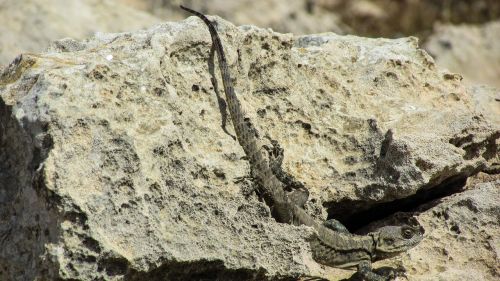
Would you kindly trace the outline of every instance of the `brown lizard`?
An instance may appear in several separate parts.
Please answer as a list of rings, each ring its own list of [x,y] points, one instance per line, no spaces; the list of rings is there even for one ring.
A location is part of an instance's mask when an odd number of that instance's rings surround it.
[[[372,271],[371,264],[374,261],[394,256],[415,246],[422,240],[424,230],[415,219],[408,220],[408,223],[401,226],[384,226],[366,235],[357,235],[349,233],[341,224],[333,220],[323,223],[319,223],[303,209],[300,203],[294,202],[286,191],[283,184],[274,173],[263,142],[255,133],[255,128],[250,124],[234,91],[227,63],[220,38],[212,22],[204,15],[191,9],[181,6],[181,8],[199,17],[208,27],[217,55],[227,102],[231,118],[238,141],[245,153],[260,187],[260,192],[266,203],[270,207],[272,215],[278,222],[299,225],[306,225],[314,228],[316,232],[315,238],[311,242],[311,246],[313,257],[317,262],[329,266],[341,268],[347,268],[357,266],[359,274],[367,280],[374,281],[386,280],[386,277],[377,274]]]

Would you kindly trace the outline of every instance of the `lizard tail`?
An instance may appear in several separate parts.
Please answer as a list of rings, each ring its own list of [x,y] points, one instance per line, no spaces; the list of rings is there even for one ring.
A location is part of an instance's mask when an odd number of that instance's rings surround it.
[[[221,42],[214,25],[205,15],[181,5],[180,7],[202,19],[207,26],[211,35],[213,45],[217,53],[226,99],[231,117],[238,141],[242,147],[250,161],[251,165],[256,171],[257,176],[260,180],[262,185],[267,187],[264,191],[264,197],[268,205],[278,205],[277,210],[279,220],[283,222],[288,222],[291,220],[289,215],[290,203],[285,193],[281,183],[272,172],[259,144],[255,132],[244,118],[244,112],[234,91],[226,59]]]
[[[235,127],[237,134],[240,135],[243,133],[241,129],[245,130],[243,128],[236,128],[239,124],[244,124],[243,111],[241,106],[235,94],[227,64],[227,61],[224,53],[222,44],[214,25],[206,16],[198,12],[184,6],[180,5],[181,8],[195,15],[201,19],[207,26],[211,35],[211,38],[216,50],[218,59],[226,97],[233,124]]]
[[[212,42],[216,50],[223,82],[225,95],[232,121],[238,141],[244,150],[250,161],[259,165],[265,161],[262,157],[261,150],[257,144],[257,140],[255,136],[255,131],[246,123],[244,116],[244,111],[234,91],[230,73],[222,44],[214,25],[205,15],[181,5],[180,7],[202,19],[207,26],[211,35]]]

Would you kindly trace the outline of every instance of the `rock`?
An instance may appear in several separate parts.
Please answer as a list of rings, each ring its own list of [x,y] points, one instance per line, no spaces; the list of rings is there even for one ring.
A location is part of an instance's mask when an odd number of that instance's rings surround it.
[[[500,40],[497,35],[500,31],[500,21],[496,21],[480,25],[462,25],[458,26],[448,25],[443,25],[437,26],[434,34],[430,36],[424,47],[435,58],[436,62],[439,66],[447,68],[453,72],[459,73],[464,76],[464,80],[469,84],[484,84],[500,88],[500,56]]]
[[[42,2],[31,0],[18,1],[14,0],[5,0],[1,2],[0,15],[2,22],[0,26],[0,64],[7,64],[22,52],[40,52],[47,48],[51,41],[65,37],[80,39],[86,38],[96,32],[116,32],[136,30],[161,22],[161,20],[143,12],[132,9],[113,0],[96,1],[92,0],[69,1],[61,0],[46,0]]]
[[[487,119],[493,124],[500,124],[500,90],[496,88],[485,85],[474,85],[469,88],[470,90],[470,95],[473,97],[476,104],[476,108],[481,112],[483,116]]]
[[[398,265],[406,269],[407,280],[419,281],[436,280],[497,280],[499,275],[498,262],[498,257],[500,253],[500,207],[497,202],[500,197],[500,174],[491,174],[479,173],[462,182],[458,183],[460,190],[455,194],[429,202],[418,208],[417,218],[426,230],[423,241],[416,247],[399,256],[393,260],[381,261],[377,265],[382,267]],[[370,229],[383,225],[392,224],[391,220],[377,222],[370,225]]]
[[[500,207],[497,202],[500,197],[500,174],[492,174],[478,173],[459,185],[460,191],[455,194],[429,202],[418,208],[417,217],[426,230],[423,241],[416,247],[392,260],[382,261],[377,264],[378,267],[388,266],[392,267],[396,265],[405,268],[407,279],[396,279],[421,281],[434,280],[498,280],[499,269],[497,265],[500,246],[499,236],[500,232]],[[391,224],[391,220],[377,221],[370,225],[370,229],[384,225]]]
[[[396,1],[392,0],[317,0],[313,1],[319,6],[334,13],[358,35],[382,37],[396,37],[412,35],[419,35],[418,38],[424,38],[428,36],[435,23],[450,23],[454,24],[463,23],[483,23],[500,18],[500,2],[495,0],[459,0],[447,1],[425,0]]]
[[[480,174],[469,180],[463,192],[449,197],[440,202],[433,202],[434,206],[424,212],[419,216],[419,220],[427,230],[426,236],[419,246],[409,251],[409,259],[405,259],[403,264],[408,264],[408,273],[409,280],[497,280],[500,273],[498,265],[498,258],[500,254],[500,207],[498,203],[500,196],[500,174],[492,175]]]
[[[316,5],[310,0],[291,0],[287,1],[273,0],[257,0],[232,1],[233,5],[227,5],[228,1],[220,0],[212,0],[213,4],[209,5],[205,4],[210,14],[220,15],[228,18],[239,24],[251,24],[265,27],[269,27],[279,32],[291,32],[295,34],[306,34],[326,32],[333,32],[339,34],[343,34],[349,30],[347,26],[341,22],[340,18],[335,14],[324,9]],[[209,1],[198,1],[206,4]]]
[[[321,267],[312,260],[308,240],[314,232],[309,228],[276,223],[270,216],[268,207],[251,192],[252,182],[236,180],[250,173],[241,148],[222,128],[224,113],[220,111],[209,71],[210,36],[202,22],[193,17],[180,23],[167,23],[132,33],[101,34],[83,41],[67,39],[55,42],[48,53],[23,55],[5,67],[0,79],[0,280],[187,280],[198,279],[241,280],[286,279],[300,276],[347,277],[353,272]],[[307,207],[320,217],[324,207],[342,216],[385,202],[407,197],[421,190],[430,190],[451,178],[464,178],[486,168],[498,154],[499,126],[483,116],[460,77],[437,69],[431,57],[418,47],[414,38],[391,40],[327,34],[296,37],[250,26],[238,27],[216,17],[235,83],[235,88],[249,116],[261,134],[277,140],[285,150],[284,169],[309,188],[312,200]]]
[[[218,15],[225,18],[238,25],[254,25],[271,28],[276,31],[281,32],[292,32],[295,34],[307,34],[325,32],[334,32],[340,34],[349,31],[348,27],[342,23],[337,15],[315,4],[310,0],[290,0],[286,1],[276,0],[242,0],[236,1],[214,0],[167,1],[158,1],[152,0],[148,1],[140,0],[118,0],[134,7],[152,13],[158,17],[173,20],[179,20],[191,15],[179,9],[179,3],[210,15]]]

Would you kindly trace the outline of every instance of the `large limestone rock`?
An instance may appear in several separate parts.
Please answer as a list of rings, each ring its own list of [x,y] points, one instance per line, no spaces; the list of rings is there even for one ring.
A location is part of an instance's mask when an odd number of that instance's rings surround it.
[[[134,33],[102,34],[84,41],[64,40],[56,42],[48,53],[24,55],[5,68],[0,79],[0,280],[180,280],[185,279],[254,280],[320,276],[334,280],[351,275],[350,271],[326,268],[313,262],[307,240],[313,233],[312,229],[276,223],[269,215],[269,208],[251,192],[252,182],[238,179],[249,174],[249,168],[242,150],[229,134],[234,134],[228,123],[228,134],[221,127],[225,115],[214,92],[209,65],[210,36],[199,19],[191,18],[179,23],[167,23]],[[319,217],[327,211],[344,218],[378,203],[401,199],[439,187],[453,179],[464,178],[498,163],[499,125],[477,108],[472,91],[464,86],[459,76],[436,69],[432,58],[418,48],[414,37],[396,40],[363,38],[330,34],[295,37],[249,26],[239,27],[217,18],[238,94],[249,116],[261,133],[277,140],[285,150],[284,168],[310,189],[312,199],[306,208]],[[420,269],[428,265],[427,255],[415,260],[422,248],[417,247],[387,263],[402,262],[416,276],[426,276]],[[498,186],[495,181],[492,187],[482,188],[474,200],[496,195]],[[422,216],[429,234],[440,225],[426,211]],[[439,258],[443,270],[458,264]],[[479,219],[488,223],[485,227],[497,228],[488,215]],[[462,226],[472,233],[479,228]],[[439,249],[426,242],[423,247]],[[494,247],[483,250],[493,255]],[[460,220],[460,213],[454,213],[454,220]]]

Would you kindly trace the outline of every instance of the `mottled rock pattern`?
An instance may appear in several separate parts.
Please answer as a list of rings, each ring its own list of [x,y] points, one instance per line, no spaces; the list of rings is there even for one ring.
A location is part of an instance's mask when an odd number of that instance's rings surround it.
[[[64,40],[56,42],[48,53],[24,55],[5,68],[0,79],[0,280],[54,279],[73,280],[171,280],[204,278],[224,280],[292,278],[305,275],[323,276],[334,280],[353,272],[324,268],[313,261],[307,239],[313,233],[309,228],[279,224],[269,217],[269,209],[250,192],[251,182],[236,180],[249,174],[248,165],[238,144],[220,128],[222,120],[207,63],[211,40],[202,22],[192,18],[180,23],[168,23],[132,33],[102,34],[84,41]],[[410,195],[424,188],[430,189],[450,178],[468,176],[488,167],[498,154],[499,125],[484,117],[458,75],[437,70],[432,58],[417,47],[414,37],[396,40],[363,38],[330,34],[295,37],[249,26],[239,28],[218,18],[218,26],[235,80],[235,87],[249,116],[261,132],[279,141],[285,150],[284,168],[310,189],[313,202],[307,206],[321,215],[322,204],[348,212]],[[418,247],[399,258],[409,267],[427,260],[411,258]]]
[[[391,262],[380,262],[378,266],[391,266],[398,265],[406,268],[408,279],[402,278],[396,280],[414,280],[418,281],[437,280],[497,280],[500,273],[497,265],[500,254],[500,242],[498,238],[500,233],[500,207],[497,202],[500,197],[500,174],[493,174],[479,173],[455,184],[460,188],[459,192],[437,200],[433,200],[417,208],[419,213],[418,218],[426,230],[424,240],[415,248]],[[380,221],[372,224],[368,230],[390,222],[390,220],[385,222]]]
[[[408,263],[410,280],[420,281],[429,280],[497,280],[500,276],[500,270],[498,266],[500,254],[500,207],[499,203],[500,193],[500,175],[479,174],[479,175],[469,179],[464,192],[449,197],[439,202],[434,202],[434,206],[420,215],[419,219],[427,230],[426,237],[416,249],[411,252],[412,264]]]

